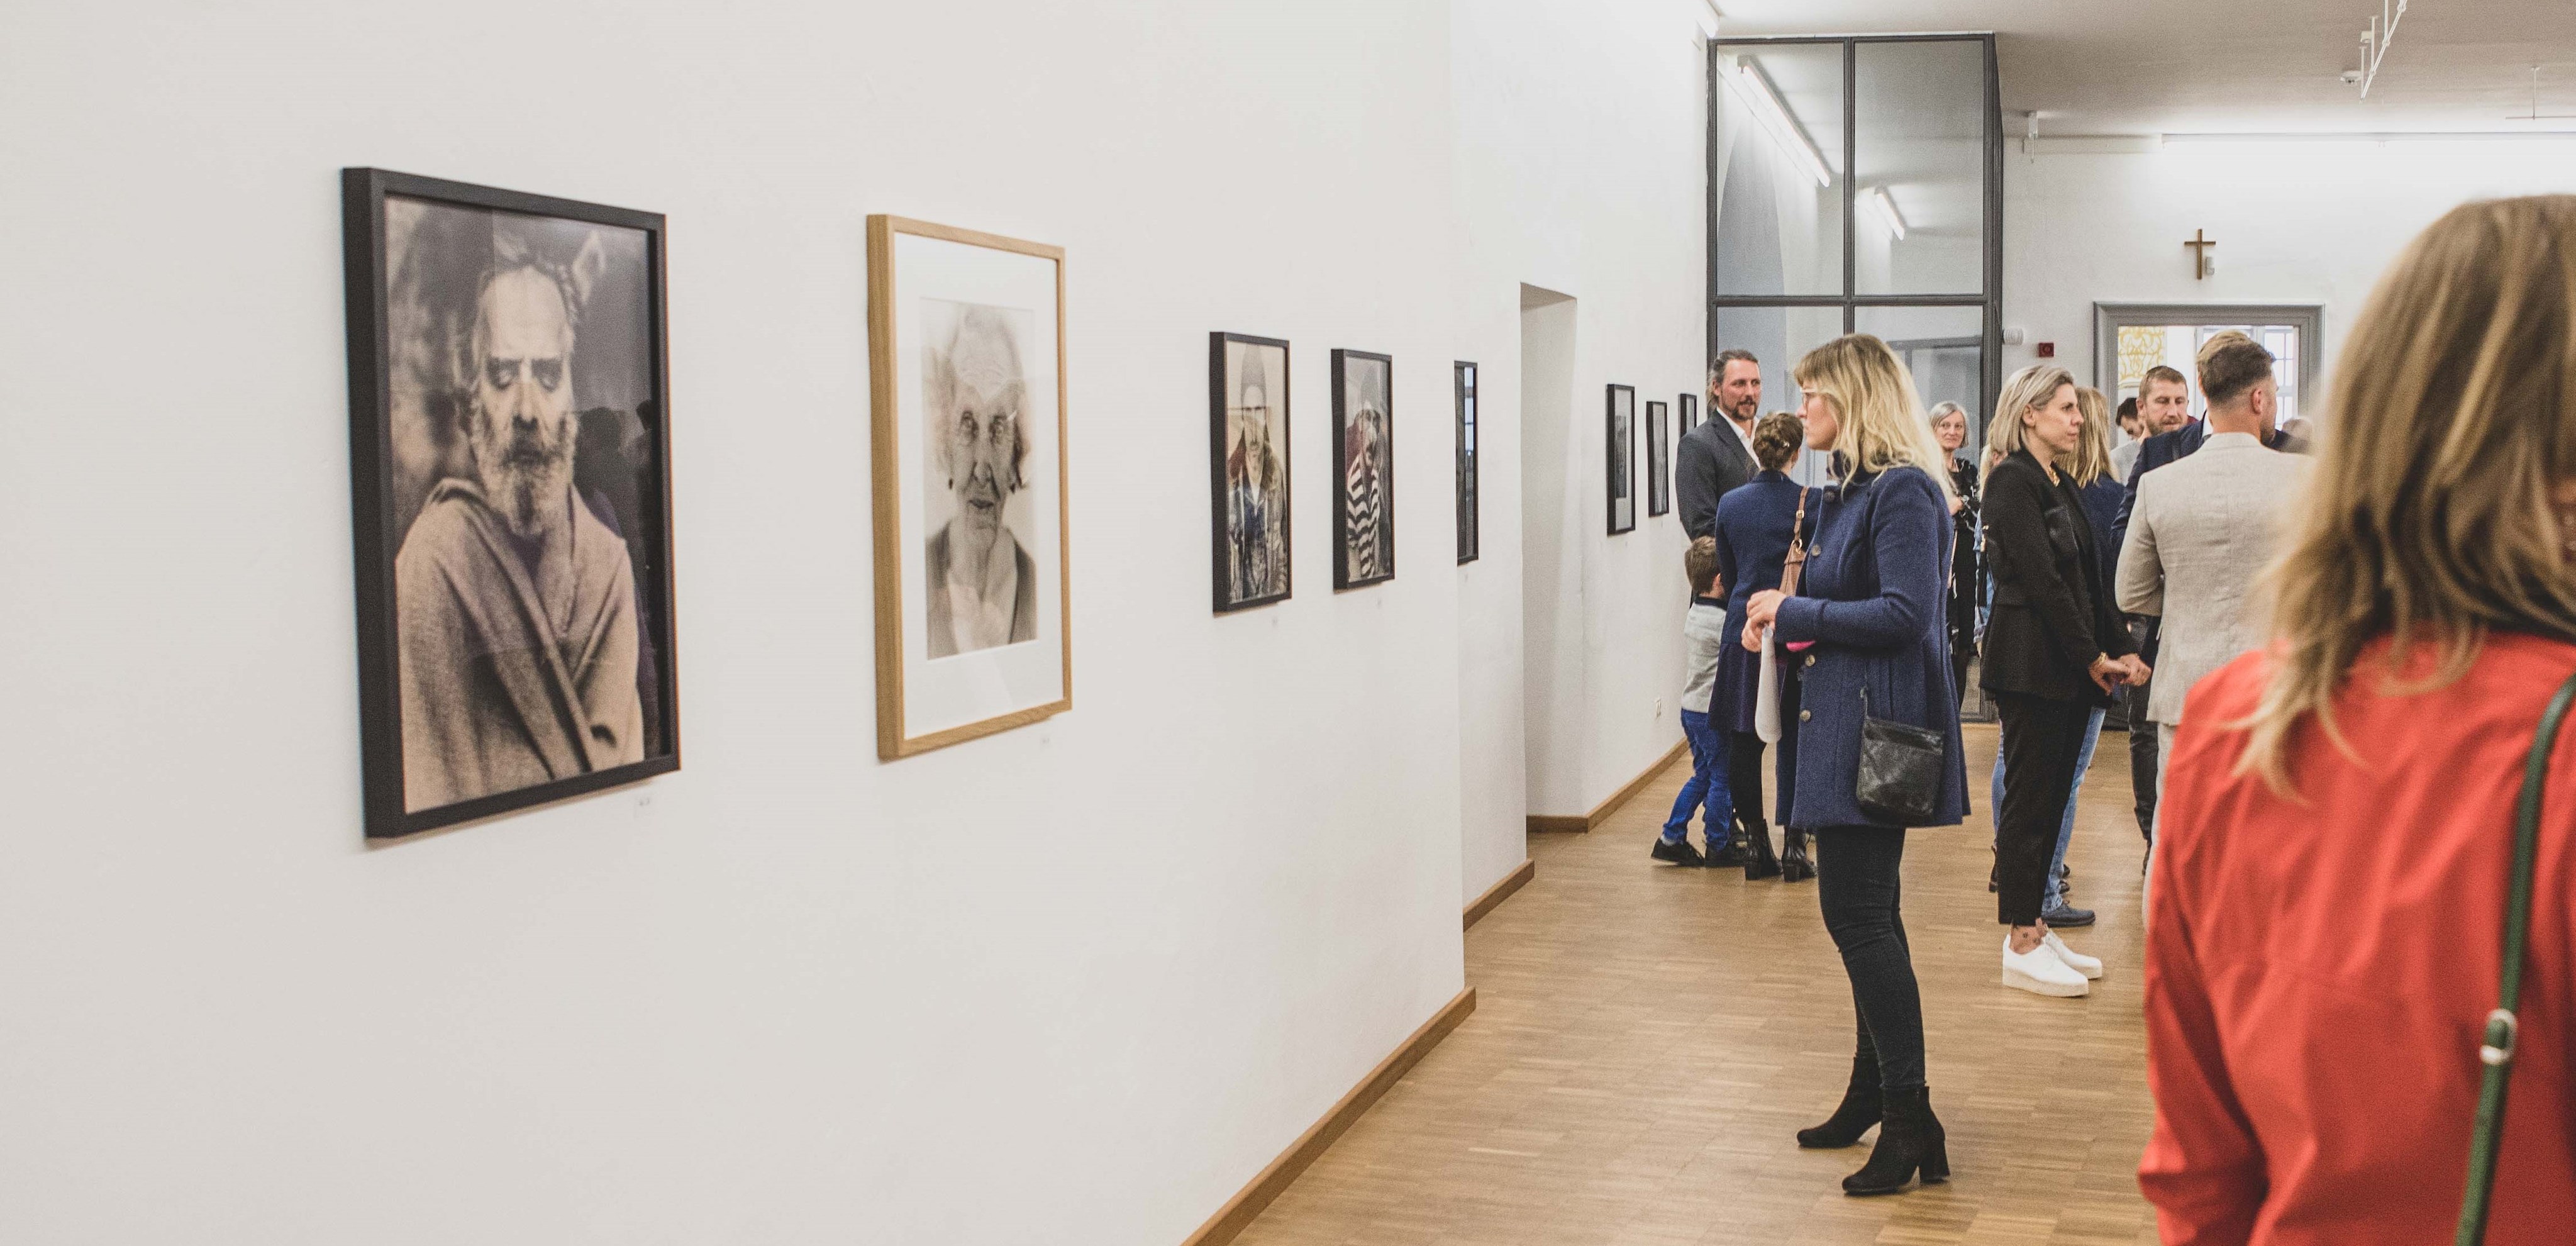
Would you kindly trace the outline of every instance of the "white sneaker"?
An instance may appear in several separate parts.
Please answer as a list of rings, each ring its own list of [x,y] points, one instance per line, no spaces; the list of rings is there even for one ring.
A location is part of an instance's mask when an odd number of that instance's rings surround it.
[[[2050,997],[2081,997],[2089,994],[2089,981],[2042,943],[2027,953],[2014,953],[2008,933],[2003,946],[2002,981],[2004,985]]]
[[[2056,955],[2063,962],[2089,980],[2098,980],[2104,976],[2103,962],[2099,959],[2076,953],[2052,930],[2044,933],[2042,943],[2045,948]]]

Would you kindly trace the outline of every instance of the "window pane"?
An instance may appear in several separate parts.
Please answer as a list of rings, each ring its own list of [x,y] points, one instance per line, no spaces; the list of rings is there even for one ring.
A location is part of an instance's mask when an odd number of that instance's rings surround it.
[[[1855,283],[1859,294],[1982,294],[1984,269],[1985,67],[1981,40],[1860,44],[1855,53]]]
[[[1956,403],[1967,416],[1967,442],[1962,452],[1973,460],[1983,445],[1988,413],[1983,408],[1983,309],[1978,307],[1864,307],[1857,310],[1857,331],[1880,336],[1909,368],[1927,415],[1941,402]]]
[[[1843,294],[1841,215],[1843,48],[1839,43],[1712,46],[1710,169],[1717,230],[1711,253],[1710,289],[1718,295]]]
[[[2199,347],[2221,332],[2232,330],[2246,333],[2272,353],[2279,398],[2277,421],[2283,423],[2301,417],[2302,395],[2299,389],[2300,359],[2306,345],[2298,325],[2217,324],[2176,324],[2172,325],[2121,325],[2117,331],[2120,392],[2114,400],[2135,397],[2145,370],[2159,364],[2173,368],[2184,375],[2189,391],[2191,417],[2204,418],[2207,404],[2199,385],[2196,362]]]
[[[1841,336],[1842,313],[1840,307],[1724,307],[1713,309],[1717,349],[1749,349],[1762,364],[1763,388],[1756,416],[1778,411],[1795,411],[1802,399],[1790,377],[1795,364],[1802,355]],[[1803,483],[1825,484],[1827,456],[1809,450],[1791,474]],[[1721,414],[1712,407],[1707,414],[1712,418]]]

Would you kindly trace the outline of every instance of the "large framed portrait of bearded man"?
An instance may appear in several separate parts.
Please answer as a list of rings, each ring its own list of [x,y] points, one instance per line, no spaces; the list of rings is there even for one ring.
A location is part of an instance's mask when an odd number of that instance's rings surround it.
[[[1067,508],[1063,253],[1061,248],[891,216],[868,217],[876,642],[879,755],[888,761],[1034,723],[1071,708]]]
[[[342,171],[365,832],[372,839],[400,837],[676,771],[680,763],[670,521],[664,231],[661,215],[359,167]]]
[[[1213,610],[1223,613],[1285,600],[1291,595],[1289,342],[1224,332],[1210,334]]]

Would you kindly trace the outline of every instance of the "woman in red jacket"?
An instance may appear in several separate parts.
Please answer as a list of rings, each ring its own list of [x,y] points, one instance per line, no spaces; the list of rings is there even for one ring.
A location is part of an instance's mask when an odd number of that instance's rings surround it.
[[[2496,1004],[2515,799],[2543,704],[2576,668],[2576,248],[2576,196],[2467,204],[2428,229],[2383,280],[2347,341],[2319,467],[2274,580],[2273,645],[2206,678],[2190,694],[2169,770],[2150,901],[2146,1015],[2157,1126],[2139,1174],[2166,1243],[2449,1242],[2465,1186],[2485,1016]],[[2576,730],[2560,736],[2544,806],[2520,1029],[2487,1242],[2576,1241],[2576,921]]]

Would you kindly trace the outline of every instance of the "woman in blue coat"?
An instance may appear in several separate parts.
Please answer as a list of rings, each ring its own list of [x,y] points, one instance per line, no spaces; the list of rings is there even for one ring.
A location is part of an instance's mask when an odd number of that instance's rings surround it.
[[[1798,756],[1788,824],[1814,833],[1818,846],[1821,908],[1854,990],[1858,1037],[1850,1087],[1830,1120],[1798,1135],[1801,1147],[1854,1145],[1873,1121],[1883,1128],[1866,1166],[1843,1182],[1848,1195],[1883,1194],[1948,1178],[1944,1131],[1928,1105],[1920,1001],[1899,905],[1901,859],[1907,828],[1861,810],[1856,798],[1863,719],[1876,718],[1932,730],[1945,741],[1929,825],[1956,825],[1966,811],[1966,775],[1948,653],[1945,584],[1953,540],[1944,460],[1905,368],[1876,336],[1850,334],[1810,353],[1795,368],[1809,448],[1831,451],[1844,475],[1809,553],[1798,597],[1758,592],[1748,605],[1745,640],[1758,644],[1761,629],[1774,626],[1780,645],[1802,645],[1803,707],[1797,715]]]
[[[1778,588],[1794,535],[1811,536],[1823,510],[1823,491],[1799,486],[1784,474],[1804,443],[1804,426],[1795,415],[1774,412],[1757,423],[1751,440],[1760,472],[1749,482],[1723,494],[1713,517],[1720,578],[1729,590],[1726,636],[1742,635],[1749,601],[1756,592]],[[1789,829],[1780,859],[1774,862],[1761,800],[1764,743],[1754,730],[1761,655],[1731,644],[1722,652],[1710,713],[1712,722],[1729,737],[1729,779],[1739,840],[1751,850],[1744,863],[1747,880],[1782,876],[1787,883],[1814,878],[1803,833]],[[1782,822],[1787,823],[1788,791],[1785,749],[1780,798]]]

